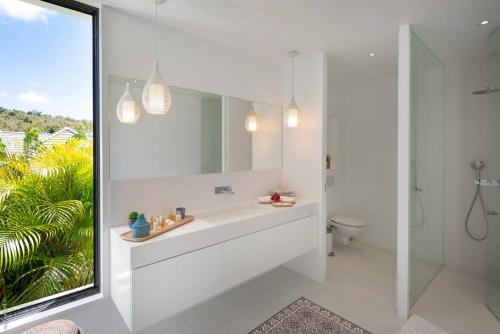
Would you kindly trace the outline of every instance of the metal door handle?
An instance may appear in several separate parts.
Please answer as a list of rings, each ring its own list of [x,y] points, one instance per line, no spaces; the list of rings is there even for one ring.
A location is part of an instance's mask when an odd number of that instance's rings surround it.
[[[494,210],[490,210],[486,211],[486,214],[492,216],[497,216],[498,214],[498,212]]]

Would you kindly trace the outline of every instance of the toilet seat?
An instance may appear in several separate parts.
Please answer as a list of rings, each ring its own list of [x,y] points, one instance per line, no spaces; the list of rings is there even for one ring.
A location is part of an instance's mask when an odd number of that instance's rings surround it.
[[[334,223],[348,227],[358,228],[362,228],[366,226],[366,223],[360,220],[354,218],[343,216],[335,216],[329,219],[333,223]]]

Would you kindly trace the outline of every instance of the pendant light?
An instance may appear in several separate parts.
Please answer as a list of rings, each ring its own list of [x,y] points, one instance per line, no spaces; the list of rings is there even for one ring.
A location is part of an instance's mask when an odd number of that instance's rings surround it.
[[[169,110],[171,106],[171,99],[172,99],[170,90],[160,73],[158,58],[158,5],[163,3],[167,0],[152,0],[155,4],[155,59],[153,71],[146,83],[143,90],[142,97],[142,102],[146,111],[151,114],[166,114]]]
[[[290,51],[287,55],[291,58],[291,62],[292,76],[291,74],[292,81],[292,85],[291,100],[286,112],[285,117],[285,124],[289,127],[293,128],[299,126],[301,121],[301,112],[295,100],[294,93],[294,58],[299,55],[299,51]]]
[[[246,130],[250,132],[254,132],[258,130],[258,124],[257,115],[254,109],[254,106],[252,102],[250,111],[247,115],[245,121],[245,126]]]
[[[140,114],[140,109],[130,90],[130,82],[127,82],[124,94],[122,96],[119,101],[116,109],[116,113],[118,118],[121,123],[130,124],[135,124],[139,120]]]

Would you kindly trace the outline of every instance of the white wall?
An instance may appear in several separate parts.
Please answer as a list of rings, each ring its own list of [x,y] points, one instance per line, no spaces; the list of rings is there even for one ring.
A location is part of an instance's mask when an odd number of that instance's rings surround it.
[[[484,177],[500,178],[500,154],[498,148],[498,140],[495,146],[493,136],[499,133],[498,127],[500,123],[491,117],[499,114],[498,98],[493,95],[472,95],[473,91],[483,89],[486,84],[491,82],[492,73],[490,64],[485,60],[478,60],[468,62],[446,65],[446,162],[445,185],[445,265],[452,269],[478,276],[485,276],[485,250],[486,242],[479,242],[471,240],[466,234],[464,228],[464,221],[469,206],[473,198],[475,189],[473,184],[474,172],[469,165],[472,160],[479,159],[485,162],[486,166],[482,173]],[[475,207],[470,220],[470,226],[473,233],[480,235],[486,230],[479,206]],[[499,209],[499,205],[493,201],[498,189],[482,189],[485,200],[489,209]],[[490,217],[493,227],[496,222]]]
[[[330,168],[327,172],[327,183],[326,206],[326,215],[327,219],[334,216],[336,213],[340,212],[341,204],[341,199],[340,192],[336,190],[338,188],[336,176],[338,152],[338,144],[339,126],[337,113],[341,107],[343,102],[343,84],[333,82],[329,82],[328,86],[327,103],[327,139],[326,145],[327,153],[331,159]]]
[[[296,128],[284,127],[283,173],[284,183],[294,191],[297,196],[319,201],[319,222],[324,222],[319,225],[318,234],[319,246],[318,250],[294,260],[289,264],[289,268],[305,276],[320,282],[325,279],[326,271],[326,248],[325,244],[326,232],[325,216],[323,203],[325,198],[324,183],[324,159],[326,152],[326,96],[327,84],[326,79],[327,67],[325,54],[320,53],[307,57],[299,57],[296,62],[295,71],[296,76],[295,83],[296,101],[302,112],[302,124]],[[290,73],[288,72],[285,89],[290,89]],[[283,104],[288,105],[290,96],[286,95]]]
[[[345,86],[334,85],[329,94],[329,104],[334,104],[329,108],[331,129],[337,128],[337,134],[330,138],[331,153],[335,153],[335,186],[329,188],[328,215],[345,215],[361,219],[367,223],[365,230],[356,238],[359,241],[395,251],[396,241],[396,191],[397,181],[396,176],[397,132],[397,82],[395,76],[367,82],[362,82]]]
[[[165,79],[170,85],[185,88],[216,94],[281,105],[282,89],[281,85],[282,75],[282,67],[250,57],[245,53],[234,50],[169,29],[160,26],[159,33],[159,58],[161,71]],[[108,73],[145,80],[149,77],[153,69],[154,49],[154,27],[152,22],[135,17],[109,7],[103,6],[103,64],[105,72],[104,77]]]

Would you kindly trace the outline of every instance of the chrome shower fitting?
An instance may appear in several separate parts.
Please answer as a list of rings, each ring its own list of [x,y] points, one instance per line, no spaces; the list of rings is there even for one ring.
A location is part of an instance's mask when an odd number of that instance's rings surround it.
[[[472,202],[467,213],[465,221],[465,228],[466,232],[470,238],[476,241],[482,241],[486,239],[488,235],[488,229],[487,212],[481,193],[481,171],[485,166],[484,162],[479,160],[475,160],[470,163],[471,168],[475,170],[476,175],[475,176],[475,184],[476,188],[474,197]],[[479,200],[484,218],[486,230],[485,235],[478,237],[473,236],[469,229],[469,221],[471,213],[475,204],[478,199]]]
[[[484,90],[475,91],[471,94],[476,95],[485,95],[493,93],[500,92],[500,89],[491,87],[490,85],[486,85]]]
[[[475,160],[470,163],[471,168],[475,170],[476,172],[476,180],[480,180],[480,169],[481,171],[484,167],[484,162],[479,160]]]

